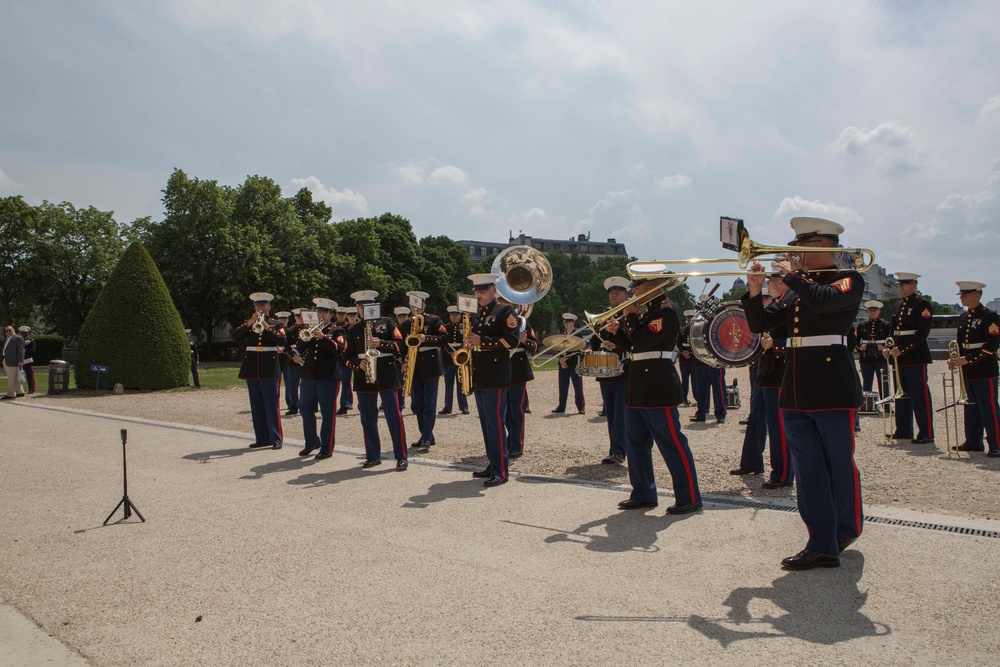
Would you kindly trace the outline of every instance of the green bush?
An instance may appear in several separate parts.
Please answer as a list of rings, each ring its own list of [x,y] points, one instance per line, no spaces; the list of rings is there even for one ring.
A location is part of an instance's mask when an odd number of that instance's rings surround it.
[[[166,389],[187,385],[190,362],[190,351],[179,313],[159,272],[150,256],[141,243],[135,242],[125,251],[97,299],[81,330],[76,350],[75,377],[78,388],[94,388],[97,374],[89,370],[92,364],[107,366],[110,371],[101,374],[101,387],[109,388],[118,383],[129,389]]]
[[[33,363],[36,367],[46,365],[53,359],[64,359],[65,340],[62,336],[54,335],[41,335],[32,337],[36,344],[36,348]]]

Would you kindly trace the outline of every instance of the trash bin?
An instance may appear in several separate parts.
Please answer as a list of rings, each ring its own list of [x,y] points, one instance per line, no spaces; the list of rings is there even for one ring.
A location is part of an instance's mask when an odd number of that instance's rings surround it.
[[[70,364],[62,360],[51,360],[49,364],[49,379],[48,394],[60,394],[68,390],[70,368]]]

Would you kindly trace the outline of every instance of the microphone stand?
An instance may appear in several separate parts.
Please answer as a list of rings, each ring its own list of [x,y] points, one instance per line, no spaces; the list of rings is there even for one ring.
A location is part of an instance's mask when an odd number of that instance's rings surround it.
[[[127,488],[127,467],[126,452],[127,430],[122,428],[120,432],[123,452],[123,498],[105,520],[102,525],[106,525],[113,515],[118,511],[119,507],[124,507],[124,521],[130,518],[132,511],[139,517],[142,522],[146,521],[138,509],[128,497]]]

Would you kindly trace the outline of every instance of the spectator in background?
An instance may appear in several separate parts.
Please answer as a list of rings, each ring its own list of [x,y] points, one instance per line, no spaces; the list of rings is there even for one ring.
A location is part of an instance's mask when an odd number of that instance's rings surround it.
[[[7,392],[0,400],[13,400],[19,396],[24,396],[20,391],[20,372],[24,362],[25,343],[22,337],[16,333],[12,325],[5,325],[4,330],[5,338],[2,350],[2,363],[7,379]]]
[[[30,336],[31,329],[27,326],[22,326],[17,329],[23,336],[25,348],[25,355],[23,369],[27,386],[27,393],[32,395],[35,391],[35,380],[33,368],[34,357],[36,348],[36,343]]]
[[[191,371],[193,379],[193,386],[197,388],[200,387],[200,382],[198,369],[199,361],[197,342],[194,338],[191,329],[185,329],[189,342],[191,357]]]

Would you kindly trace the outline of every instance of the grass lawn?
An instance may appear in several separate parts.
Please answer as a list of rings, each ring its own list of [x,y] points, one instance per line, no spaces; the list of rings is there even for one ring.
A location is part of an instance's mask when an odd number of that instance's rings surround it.
[[[239,362],[211,362],[199,365],[199,380],[202,388],[221,389],[226,389],[243,384],[238,378]],[[44,394],[48,392],[49,380],[48,366],[35,367],[36,394]],[[91,389],[76,389],[72,366],[70,372],[69,389],[65,393],[83,396],[110,393],[106,389],[98,391]],[[172,391],[194,391],[194,387],[180,387]],[[5,387],[6,375],[0,371],[1,385]]]

